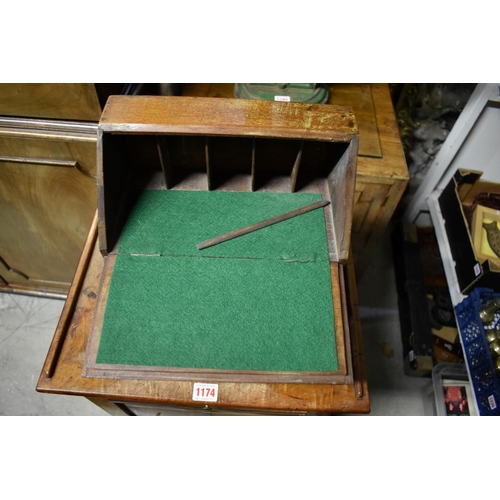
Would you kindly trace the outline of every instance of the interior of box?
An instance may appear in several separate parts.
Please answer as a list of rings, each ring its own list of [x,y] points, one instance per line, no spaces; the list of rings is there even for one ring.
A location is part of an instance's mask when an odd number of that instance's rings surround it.
[[[107,247],[103,249],[113,261],[112,270],[99,337],[96,365],[124,365],[266,372],[334,372],[339,369],[330,265],[335,251],[334,205],[318,209],[203,250],[197,250],[196,243],[307,205],[322,199],[331,201],[333,185],[339,185],[332,171],[347,169],[349,143],[236,137],[104,134],[102,180],[106,187],[102,197],[101,213],[105,213]],[[349,200],[349,189],[344,199]]]
[[[219,137],[175,135],[133,135],[105,134],[103,138],[103,183],[105,187],[99,212],[105,213],[106,246],[100,250],[108,254],[114,250],[124,225],[140,194],[143,189],[208,190],[259,192],[275,192],[320,193],[324,199],[332,200],[332,206],[325,212],[330,252],[337,253],[333,246],[343,239],[342,235],[335,235],[336,227],[340,233],[350,233],[350,225],[346,226],[346,206],[352,208],[353,175],[349,170],[350,154],[349,143],[249,137]],[[338,190],[337,197],[332,194],[333,188]]]

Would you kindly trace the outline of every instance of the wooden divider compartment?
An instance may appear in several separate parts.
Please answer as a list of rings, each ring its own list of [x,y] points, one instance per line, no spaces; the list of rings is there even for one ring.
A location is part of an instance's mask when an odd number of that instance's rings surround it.
[[[100,191],[101,213],[109,207],[110,211],[106,216],[112,225],[107,225],[107,236],[110,241],[109,247],[100,249],[107,254],[115,249],[123,225],[142,189],[215,190],[240,191],[305,192],[321,193],[323,198],[332,202],[332,207],[325,209],[332,261],[346,261],[353,199],[353,175],[352,163],[356,144],[282,139],[269,139],[241,137],[152,135],[105,134],[102,138],[102,178],[107,188]],[[345,240],[345,244],[340,249],[337,243]]]

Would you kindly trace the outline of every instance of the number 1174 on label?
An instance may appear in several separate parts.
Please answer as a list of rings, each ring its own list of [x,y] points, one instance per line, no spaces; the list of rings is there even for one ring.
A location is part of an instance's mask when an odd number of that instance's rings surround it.
[[[218,393],[218,384],[195,383],[193,387],[193,392],[192,399],[195,401],[217,401]]]

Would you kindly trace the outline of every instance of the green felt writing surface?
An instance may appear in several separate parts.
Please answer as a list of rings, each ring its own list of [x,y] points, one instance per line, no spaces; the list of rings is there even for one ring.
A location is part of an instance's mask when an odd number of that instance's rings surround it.
[[[285,193],[240,193],[193,191],[151,191],[145,193],[132,213],[122,235],[110,285],[96,363],[236,370],[312,372],[334,371],[338,369],[335,341],[334,317],[324,215],[322,209],[308,213],[202,251],[195,246],[199,241],[320,200],[320,195],[300,195]],[[280,228],[293,220],[295,225]]]
[[[273,371],[328,371],[337,369],[333,320],[333,308],[330,287],[329,266],[327,262],[308,263],[267,260],[204,258],[142,257],[119,255],[116,261],[101,338],[97,361],[99,363]]]
[[[208,191],[152,191],[145,191],[132,212],[122,234],[119,247],[119,253],[134,253],[191,256],[202,256],[293,259],[310,260],[328,260],[328,250],[326,244],[326,231],[322,209],[316,210],[204,250],[197,250],[196,244],[203,241],[321,200],[321,195],[296,193],[263,193]]]

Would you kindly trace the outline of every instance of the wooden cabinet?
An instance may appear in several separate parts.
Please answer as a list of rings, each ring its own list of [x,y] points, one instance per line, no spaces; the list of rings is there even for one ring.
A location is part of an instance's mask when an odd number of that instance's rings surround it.
[[[63,125],[59,122],[22,120],[22,128],[12,129],[20,122],[15,119],[0,119],[0,126],[0,258],[0,286],[10,291],[39,292],[48,295],[65,295],[70,285],[83,244],[95,210],[97,193],[95,178],[96,126],[79,127],[72,124]],[[51,136],[40,137],[40,127],[52,125]]]
[[[0,84],[0,291],[32,293],[50,296],[66,296],[97,204],[96,161],[97,121],[100,115],[100,105],[96,90],[92,84]]]
[[[11,83],[9,84],[0,84],[0,115],[8,116],[37,118],[61,120],[98,121],[100,116],[102,101],[105,97],[104,87],[92,84],[70,83],[59,84],[55,83]]]
[[[370,84],[374,115],[376,128],[371,134],[363,134],[362,126],[365,115],[356,112],[356,102],[348,103],[353,107],[360,129],[360,153],[358,159],[351,242],[357,278],[359,279],[369,264],[372,255],[399,203],[408,184],[409,176],[398,127],[388,85],[384,84]],[[373,140],[375,132],[378,139],[380,150],[379,154],[363,154],[363,141]]]

